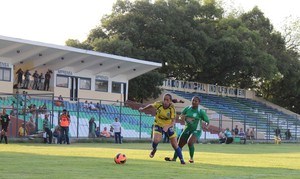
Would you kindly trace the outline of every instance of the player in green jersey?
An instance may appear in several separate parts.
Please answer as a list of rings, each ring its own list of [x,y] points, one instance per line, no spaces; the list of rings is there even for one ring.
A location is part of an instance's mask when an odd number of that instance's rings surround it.
[[[185,127],[179,138],[179,144],[178,144],[180,148],[184,147],[185,144],[188,144],[190,157],[189,163],[194,163],[193,157],[194,155],[194,149],[195,151],[194,145],[200,137],[202,133],[202,121],[204,121],[208,124],[209,124],[209,120],[204,110],[200,109],[200,99],[197,95],[192,98],[192,105],[184,108],[179,118],[180,120],[184,120],[185,122]],[[165,158],[166,161],[176,161],[177,156],[175,152],[174,155],[172,159],[168,157]]]

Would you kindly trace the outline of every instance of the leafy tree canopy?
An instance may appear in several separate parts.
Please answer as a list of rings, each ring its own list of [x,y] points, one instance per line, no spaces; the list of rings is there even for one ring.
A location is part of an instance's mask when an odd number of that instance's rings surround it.
[[[158,95],[160,90],[150,85],[157,85],[161,84],[163,77],[173,77],[177,79],[244,88],[251,88],[261,94],[266,98],[295,111],[299,111],[300,83],[299,79],[300,67],[296,47],[287,48],[286,37],[274,30],[273,26],[270,21],[258,7],[254,7],[251,11],[232,16],[225,16],[221,3],[216,0],[138,0],[133,2],[128,0],[119,0],[114,4],[112,12],[101,19],[101,24],[91,31],[86,41],[81,43],[71,39],[67,41],[67,45],[146,60],[163,63],[163,67],[153,72],[131,80],[129,87],[129,97],[141,100]],[[152,94],[148,93],[143,89],[152,89]]]

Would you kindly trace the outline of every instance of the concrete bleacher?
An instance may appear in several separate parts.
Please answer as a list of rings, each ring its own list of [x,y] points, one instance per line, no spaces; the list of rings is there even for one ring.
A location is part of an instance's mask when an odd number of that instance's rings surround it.
[[[114,121],[114,118],[119,118],[122,125],[122,137],[135,138],[141,137],[144,138],[150,138],[152,129],[153,117],[135,110],[128,107],[123,107],[106,104],[101,104],[101,110],[93,111],[82,107],[84,103],[72,103],[64,100],[64,107],[54,105],[51,98],[44,98],[32,97],[26,102],[26,106],[29,106],[31,104],[35,104],[37,108],[45,103],[47,107],[48,112],[53,110],[53,127],[58,124],[58,117],[63,109],[67,109],[70,113],[71,119],[70,132],[70,136],[75,137],[88,137],[88,129],[89,121],[91,117],[95,117],[95,121],[97,125],[101,131],[106,127],[110,128],[110,124]],[[12,106],[13,101],[17,102],[17,99],[11,96],[0,99],[0,108],[7,108],[7,112],[10,113]],[[28,121],[32,114],[28,113],[24,114],[23,115],[21,111],[25,104],[21,106],[20,104],[16,105],[15,103],[15,108],[18,107],[18,119],[22,121]],[[42,123],[44,118],[44,114],[40,114],[35,117],[33,116],[37,121],[38,125],[38,131],[43,130]],[[20,124],[23,122],[19,122]]]
[[[258,133],[263,133],[263,137],[268,138],[272,138],[274,135],[274,131],[277,126],[282,130],[282,135],[286,129],[289,128],[292,134],[300,135],[300,130],[297,130],[297,123],[299,120],[295,117],[284,113],[268,106],[260,102],[249,99],[244,98],[230,97],[226,97],[208,94],[192,93],[187,93],[180,91],[169,91],[174,94],[185,98],[189,100],[195,95],[201,96],[201,105],[208,109],[212,110],[216,112],[221,115],[225,115],[233,121],[238,121],[243,124],[245,124],[249,128],[255,127]]]

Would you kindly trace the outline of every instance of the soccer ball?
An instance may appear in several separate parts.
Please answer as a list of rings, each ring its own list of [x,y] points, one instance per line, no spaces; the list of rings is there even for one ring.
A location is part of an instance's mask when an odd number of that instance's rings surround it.
[[[114,160],[116,164],[125,164],[127,159],[125,154],[119,153],[115,156]]]

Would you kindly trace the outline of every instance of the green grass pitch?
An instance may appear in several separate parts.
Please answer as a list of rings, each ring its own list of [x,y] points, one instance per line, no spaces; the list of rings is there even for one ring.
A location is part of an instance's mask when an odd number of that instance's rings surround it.
[[[170,144],[159,144],[157,153],[153,159],[149,158],[149,154],[151,145],[147,143],[126,143],[122,144],[102,143],[72,143],[71,145],[43,144],[20,144],[12,143],[10,144],[0,144],[0,178],[26,178],[30,179],[37,178],[50,178],[54,179],[65,178],[139,178],[145,179],[148,178],[210,178],[216,179],[221,178],[271,178],[300,178],[300,144],[283,144],[279,145],[271,144],[249,144],[245,145],[235,144],[230,145],[208,144],[195,144],[195,164],[180,165],[179,161],[175,162],[168,162],[164,161],[164,156],[173,156],[173,151]],[[127,158],[126,164],[122,165],[115,164],[113,160],[114,156],[120,152],[126,154]],[[183,152],[186,162],[189,158],[187,146],[184,147]]]

